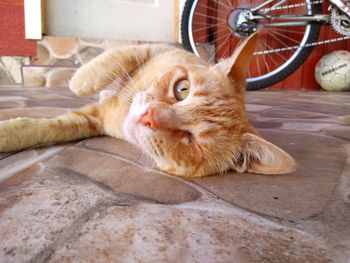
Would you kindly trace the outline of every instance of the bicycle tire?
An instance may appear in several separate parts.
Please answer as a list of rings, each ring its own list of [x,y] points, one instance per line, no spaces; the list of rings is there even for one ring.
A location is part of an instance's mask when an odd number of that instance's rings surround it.
[[[298,55],[296,55],[292,61],[285,68],[270,76],[264,79],[251,81],[248,77],[246,86],[247,90],[257,90],[262,89],[277,83],[291,75],[294,72],[302,65],[309,56],[312,51],[314,47],[312,46],[302,48]],[[187,0],[185,3],[181,19],[181,30],[182,44],[185,49],[191,52],[194,52],[193,48],[191,44],[189,32],[189,24],[192,7],[195,0]],[[305,44],[316,42],[318,38],[321,26],[321,23],[313,22],[310,25],[310,31]],[[317,14],[322,14],[322,4],[312,4],[311,9],[312,15]]]

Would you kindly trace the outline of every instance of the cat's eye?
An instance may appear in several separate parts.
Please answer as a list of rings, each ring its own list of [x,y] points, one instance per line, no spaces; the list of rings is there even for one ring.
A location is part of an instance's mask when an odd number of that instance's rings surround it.
[[[180,101],[184,100],[189,95],[190,83],[188,80],[181,80],[175,85],[174,90],[174,95],[177,100]]]

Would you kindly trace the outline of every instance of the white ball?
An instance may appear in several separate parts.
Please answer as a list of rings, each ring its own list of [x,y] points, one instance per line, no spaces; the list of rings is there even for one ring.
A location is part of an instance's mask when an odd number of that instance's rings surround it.
[[[324,56],[321,59],[317,64],[315,70],[315,76],[316,80],[320,85],[324,89],[330,91],[343,91],[350,90],[350,52],[343,50],[338,50],[340,51],[335,51]]]

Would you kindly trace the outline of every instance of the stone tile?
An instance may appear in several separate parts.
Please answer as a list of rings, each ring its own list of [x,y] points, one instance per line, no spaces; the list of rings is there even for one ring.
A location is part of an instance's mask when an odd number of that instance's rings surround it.
[[[283,130],[296,131],[315,132],[321,131],[321,130],[333,127],[334,125],[335,124],[329,123],[324,123],[326,122],[320,123],[305,122],[299,121],[300,122],[295,122],[289,121],[291,122],[284,122],[281,128]]]
[[[35,57],[31,58],[30,64],[33,65],[46,65],[50,63],[50,55],[49,51],[44,45],[40,44],[38,44],[37,47],[37,54]]]
[[[80,67],[81,65],[79,59],[78,60],[77,55],[74,55],[70,57],[65,59],[59,58],[54,58],[52,64],[56,67]]]
[[[10,153],[0,153],[0,160],[5,158],[9,156],[10,155],[12,154]]]
[[[342,174],[339,185],[338,186],[338,191],[342,199],[345,203],[350,204],[350,144],[347,144],[346,147],[344,147],[347,154],[347,160],[346,165],[342,173]],[[349,250],[349,255],[350,253],[350,248]],[[350,243],[349,241],[349,245],[350,247]],[[350,207],[348,207],[349,208],[350,210]]]
[[[282,262],[330,262],[325,246],[316,239],[297,231],[275,225],[263,220],[259,221],[227,211],[208,210],[202,207],[185,208],[167,207],[156,205],[142,205],[134,207],[110,207],[103,213],[96,213],[91,220],[76,230],[75,239],[63,244],[53,253],[48,262],[94,262],[97,257],[99,262],[214,262],[240,262],[244,263],[253,262],[265,263]]]
[[[350,124],[350,115],[345,115],[347,116],[343,116],[339,118],[340,120],[346,123]]]
[[[274,106],[279,105],[283,105],[284,102],[285,104],[286,98],[290,97],[291,92],[285,91],[282,94],[278,92],[264,91],[261,91],[257,92],[247,92],[246,95],[246,103],[248,104],[269,105]],[[297,93],[293,93],[293,95],[295,96],[294,94],[298,94]]]
[[[83,174],[93,180],[104,184],[119,192],[129,194],[143,198],[153,200],[160,203],[178,203],[191,201],[200,197],[200,193],[194,188],[188,185],[179,179],[166,175],[161,174],[156,171],[129,162],[112,155],[80,148],[73,147],[66,150],[53,158],[47,163],[48,167],[61,168],[68,169],[78,173]]]
[[[61,240],[69,239],[70,233],[89,219],[91,213],[93,214],[102,208],[109,205],[120,206],[131,205],[136,202],[133,198],[118,194],[98,185],[79,175],[69,171],[44,169],[34,175],[27,171],[14,177],[10,178],[11,182],[5,181],[0,181],[0,205],[3,209],[0,214],[0,262],[41,262],[45,261],[55,249],[56,244]]]
[[[289,132],[263,131],[263,137],[276,144],[296,158],[298,165],[297,171],[288,175],[277,175],[273,176],[269,175],[247,174],[228,173],[221,176],[201,178],[193,181],[202,186],[219,197],[233,204],[257,213],[287,220],[293,220],[310,217],[320,212],[324,207],[332,198],[335,187],[337,186],[340,175],[345,166],[345,160],[346,156],[342,150],[342,145],[338,140],[323,136]]]
[[[253,118],[249,113],[249,118],[251,123],[255,128],[260,129],[273,129],[282,127],[283,124],[282,121],[278,121],[272,120],[274,121],[268,120],[270,121],[263,120],[259,120],[255,118]]]
[[[85,45],[99,45],[103,44],[104,40],[105,39],[93,38],[81,38],[80,37],[79,42]]]
[[[75,72],[76,72],[77,68],[55,68],[54,70],[53,68],[47,76],[46,86],[49,87],[62,88],[66,88],[69,86],[69,82]]]
[[[80,50],[79,55],[79,60],[81,64],[84,64],[88,62],[92,59],[101,54],[104,50],[100,48],[94,47],[85,47],[84,49]]]
[[[264,137],[280,146],[295,157],[299,164],[298,170],[291,175],[271,176],[229,173],[219,176],[188,181],[158,172],[131,144],[105,137],[70,143],[63,146],[34,149],[17,153],[0,154],[0,262],[87,262],[91,261],[146,262],[177,262],[180,258],[185,262],[304,262],[329,262],[346,263],[350,256],[350,178],[350,154],[346,124],[350,123],[348,110],[347,95],[321,92],[314,93],[292,92],[247,92],[249,115],[256,127],[266,127],[261,130]],[[88,98],[78,98],[67,89],[41,89],[33,87],[6,86],[0,88],[0,117],[9,118],[24,114],[32,117],[53,116],[94,101]],[[282,129],[288,122],[291,128],[299,130],[289,132]],[[314,133],[329,124],[321,130],[324,135]]]
[[[1,181],[26,168],[36,163],[44,160],[56,154],[65,148],[62,146],[55,146],[55,147],[27,150],[12,154],[6,158],[0,159],[0,181]]]
[[[5,95],[0,97],[0,109],[7,109],[11,108],[22,107],[26,105],[26,101],[29,99],[22,96],[5,96]]]
[[[332,104],[350,104],[349,97],[350,99],[350,94],[345,92],[337,92],[333,93],[325,92],[319,92],[315,93],[313,92],[309,93],[305,92],[307,93],[299,93],[297,97],[293,100],[306,102]]]
[[[284,108],[293,109],[302,109],[305,111],[322,113],[327,114],[331,114],[337,116],[345,115],[349,115],[350,113],[350,105],[338,104],[321,104],[306,102],[292,102],[284,106]]]
[[[46,82],[45,76],[45,72],[44,68],[40,67],[36,67],[24,66],[26,67],[22,67],[23,75],[23,84],[29,87],[41,87],[45,86]]]
[[[84,146],[90,149],[95,150],[106,152],[110,153],[114,155],[120,156],[140,165],[148,167],[154,167],[153,162],[143,153],[137,148],[130,143],[123,140],[116,139],[109,137],[98,137],[84,141]]]
[[[23,82],[26,86],[33,87],[41,87],[45,86],[46,82],[45,77],[41,75],[35,75],[32,73],[24,75]]]
[[[0,99],[1,104],[4,101],[19,101],[28,100],[28,98],[21,96],[1,96]]]
[[[77,51],[78,47],[78,41],[76,38],[70,37],[51,37],[51,36],[46,38],[47,42],[48,45],[55,57],[60,58],[67,58],[74,54]]]
[[[312,102],[310,99],[305,100],[299,99],[298,96],[302,96],[302,92],[287,91],[279,92],[263,92],[249,93],[247,95],[247,103],[252,104],[264,105],[275,106],[279,106],[286,109],[297,110],[303,109],[303,111],[310,112],[314,112],[328,114],[332,113],[332,115],[338,116],[350,114],[350,104],[338,103],[322,103],[317,100],[318,96],[323,92],[314,92],[314,98]],[[348,94],[344,95],[348,97]]]
[[[69,110],[63,108],[45,107],[38,107],[34,108],[25,108],[5,109],[1,109],[0,112],[0,120],[6,120],[12,118],[22,117],[43,118],[43,117],[47,118],[51,117],[55,117],[61,114],[67,113],[68,111]]]
[[[327,114],[323,114],[315,112],[312,112],[297,110],[286,109],[273,107],[269,109],[260,114],[265,117],[280,118],[285,118],[304,119],[315,119],[328,118],[331,117]]]
[[[72,99],[62,98],[58,99],[54,98],[46,98],[48,99],[36,100],[35,99],[27,101],[27,106],[30,107],[50,107],[53,105],[58,108],[62,107],[63,108],[75,109],[81,107],[82,107],[92,102],[88,99],[76,99],[78,98]]]
[[[26,104],[25,101],[1,101],[0,105],[0,109],[7,109],[11,108],[22,107]]]
[[[248,104],[250,103],[246,104],[246,110],[249,112],[262,112],[268,109],[270,109],[273,107],[264,105],[252,104]]]
[[[18,172],[13,173],[12,176],[5,178],[3,175],[0,181],[0,191],[8,189],[10,187],[14,187],[29,180],[32,180],[33,177],[43,169],[43,168],[40,164],[36,163],[35,164],[22,167],[20,171]],[[8,206],[2,206],[1,208],[0,206],[0,211],[2,211],[8,208]]]
[[[304,93],[304,91],[302,92],[296,91],[297,95],[297,97],[303,98],[307,98],[310,100],[314,100],[331,98],[330,101],[332,101],[336,98],[339,98],[345,95],[346,96],[347,94],[343,92],[334,92],[330,93],[322,90],[313,91],[315,90],[306,90]]]
[[[324,207],[323,212],[307,220],[303,221],[298,224],[299,229],[313,233],[322,233],[323,239],[325,240],[335,248],[332,252],[333,262],[349,262],[350,256],[350,202],[350,145],[348,142],[343,149],[347,156],[347,160],[343,170],[336,190],[334,194],[334,199],[329,201],[328,204]]]
[[[350,127],[339,127],[335,128],[332,128],[325,130],[325,133],[329,135],[331,135],[335,137],[347,140],[350,140]]]

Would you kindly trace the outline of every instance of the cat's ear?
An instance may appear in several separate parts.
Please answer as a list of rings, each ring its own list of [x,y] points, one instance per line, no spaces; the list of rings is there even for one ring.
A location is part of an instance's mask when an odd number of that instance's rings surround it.
[[[245,39],[240,46],[236,48],[236,49],[231,57],[225,60],[218,63],[215,67],[223,72],[235,80],[235,82],[244,87],[246,77],[250,63],[252,57],[255,49],[258,37],[258,33],[257,32]]]
[[[234,160],[234,169],[240,172],[248,172],[264,174],[283,174],[290,173],[296,170],[296,163],[294,159],[287,153],[278,147],[256,135],[251,133],[244,133],[241,138],[243,143],[241,151],[239,157]]]

